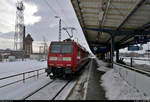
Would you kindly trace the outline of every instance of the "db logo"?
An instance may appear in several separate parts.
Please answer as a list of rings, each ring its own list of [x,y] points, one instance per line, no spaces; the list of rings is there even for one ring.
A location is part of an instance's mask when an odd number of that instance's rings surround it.
[[[62,57],[58,57],[58,61],[61,61],[62,59]]]

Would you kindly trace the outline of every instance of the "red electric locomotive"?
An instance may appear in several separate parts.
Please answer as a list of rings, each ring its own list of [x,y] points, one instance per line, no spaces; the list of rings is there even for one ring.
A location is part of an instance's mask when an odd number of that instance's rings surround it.
[[[85,48],[81,47],[82,46],[78,44],[72,40],[68,39],[65,40],[60,42],[55,41],[51,42],[49,49],[47,60],[47,62],[48,68],[46,69],[47,75],[48,77],[49,75],[51,79],[52,79],[56,77],[63,77],[68,78],[66,77],[71,77],[77,72],[81,70],[79,69],[82,69],[85,64],[88,63],[88,54],[89,54],[87,50]]]

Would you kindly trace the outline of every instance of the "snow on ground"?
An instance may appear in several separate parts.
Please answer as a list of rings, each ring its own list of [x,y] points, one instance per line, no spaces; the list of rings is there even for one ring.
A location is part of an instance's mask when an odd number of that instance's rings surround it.
[[[136,64],[143,64],[150,65],[150,61],[139,60],[135,60],[136,58],[134,59],[133,57],[133,63]],[[131,59],[129,57],[127,58],[128,57],[124,58],[123,62],[124,61],[130,63],[131,61]],[[137,58],[139,59],[149,59],[145,57],[146,58]]]
[[[68,96],[67,100],[85,100],[86,98],[87,89],[88,85],[89,78],[90,76],[89,77],[90,73],[90,69],[92,69],[88,66],[92,63],[90,62],[85,68],[82,73],[77,79],[77,81],[75,87],[73,89],[72,93]]]
[[[102,76],[101,81],[102,79],[102,84],[101,84],[104,88],[106,92],[106,97],[110,100],[139,100],[146,99],[146,98],[143,93],[139,92],[134,88],[132,86],[128,85],[128,83],[121,78],[118,72],[115,72],[114,69],[112,69],[108,71]]]
[[[46,66],[46,61],[41,61],[26,59],[25,61],[21,61],[9,62],[0,62],[0,70],[1,68],[0,73],[0,78],[1,78],[12,75],[24,72],[26,72],[42,68],[46,68],[47,64]],[[14,77],[13,77],[2,80],[0,80],[0,87],[9,83],[16,81],[21,80],[23,79],[23,75],[18,76]],[[25,74],[25,78],[35,75],[37,75],[37,72],[35,72],[31,73]],[[39,71],[39,73],[43,73],[44,70],[40,70],[42,71]]]
[[[34,77],[29,79],[26,79],[24,83],[23,82],[23,81],[18,82],[14,84],[6,86],[2,88],[0,88],[0,100],[19,100],[26,96],[30,93],[44,85],[51,81],[51,79],[48,79],[50,78],[46,76],[46,73],[44,73],[37,78],[37,76]],[[0,65],[1,70],[0,71],[0,78],[14,74],[30,71],[42,68],[46,68],[47,64],[46,61],[29,60],[29,59],[25,61],[7,62],[1,62]],[[47,88],[42,94],[38,94],[40,95],[33,97],[36,99],[41,99],[45,98],[44,100],[47,99],[51,98],[49,97],[56,94],[63,84],[63,83],[67,83],[66,82],[62,80],[57,80],[52,87],[52,89]],[[0,80],[0,86],[2,86],[15,81],[19,80],[23,78],[22,74],[21,76],[14,77],[3,80]],[[70,89],[74,86],[71,84],[75,83],[73,81],[67,88],[65,92],[66,92],[64,95],[64,93],[59,96],[58,99],[60,98],[62,99],[67,96],[68,91],[68,89],[72,90]],[[38,73],[36,72],[32,73],[29,73],[25,75],[25,77],[29,77],[30,76],[35,75]],[[40,70],[39,74],[41,72]],[[46,97],[48,98],[46,99],[45,97]]]
[[[38,69],[42,68],[46,68],[47,64],[46,61],[41,61],[43,62],[35,60],[30,60],[28,59],[24,61],[7,62],[0,62],[0,70],[1,68],[0,73],[0,77],[2,77],[18,73],[29,71]]]
[[[76,83],[76,81],[74,80],[68,84],[64,89],[55,99],[56,100],[66,100],[70,93],[70,90],[71,92],[74,87]]]
[[[103,60],[98,60],[98,58],[95,58],[95,59],[98,64],[99,68],[97,68],[97,70],[105,72],[109,70],[111,69],[106,67],[108,64],[102,61]]]
[[[21,99],[30,93],[44,85],[50,81],[51,81],[49,77],[46,77],[46,74],[42,74],[44,75],[40,75],[38,79],[35,77],[25,80],[25,83],[22,82],[24,81],[21,81],[12,85],[7,86],[3,88],[0,88],[0,100],[14,100],[18,99],[16,100],[20,99],[19,100]]]
[[[144,70],[144,71],[150,71],[150,60],[146,60],[144,61],[144,59],[149,59],[147,57],[141,58],[141,57],[135,57],[133,58],[133,63],[132,64],[134,68],[137,68],[141,70]],[[131,64],[131,61],[130,60],[131,60],[131,58],[127,57],[124,58],[124,60],[123,60],[127,65],[130,65]],[[141,60],[136,60],[136,59],[141,59]],[[143,59],[143,60],[142,60]]]
[[[22,82],[22,81],[9,86],[3,87],[5,88],[0,88],[0,100],[21,100],[25,97],[29,95],[31,93],[40,88],[51,81],[53,81],[48,77],[46,77],[46,73],[42,75],[39,78],[35,77],[25,80],[25,83]],[[60,79],[56,80],[52,83],[42,89],[35,94],[33,95],[29,98],[26,100],[48,100],[52,99],[61,88],[65,85],[67,81],[65,80],[58,80]],[[66,90],[67,93],[65,93],[61,94],[63,96],[56,98],[59,100],[60,97],[62,99],[67,96],[68,92],[67,91],[67,89]],[[73,87],[71,84],[74,84],[72,83],[69,84],[71,85],[67,87],[68,89],[68,91]]]
[[[104,65],[104,62],[100,60],[96,59],[96,60],[99,65],[99,66],[98,70],[101,71],[105,71],[106,73],[101,77],[102,83],[101,85],[103,86],[106,92],[106,98],[108,98],[110,100],[137,100],[146,99],[146,98],[143,93],[136,91],[138,90],[129,85],[126,81],[121,78],[120,74],[113,69],[112,69],[105,67],[106,63]]]
[[[56,80],[47,86],[40,90],[36,93],[30,97],[25,100],[52,100],[54,97],[62,88],[67,82],[67,80],[60,80],[58,79]]]

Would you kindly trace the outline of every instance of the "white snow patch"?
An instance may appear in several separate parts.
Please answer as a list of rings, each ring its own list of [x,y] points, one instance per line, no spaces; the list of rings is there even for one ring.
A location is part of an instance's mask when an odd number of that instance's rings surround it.
[[[56,100],[66,100],[66,99],[75,85],[76,83],[76,81],[73,81],[69,83],[65,88],[55,99]]]
[[[24,61],[7,62],[0,62],[0,77],[5,77],[6,76],[15,74],[29,71],[38,69],[42,68],[46,68],[47,66],[47,65],[46,61],[41,62],[36,60],[30,60],[28,59]]]
[[[41,62],[36,60],[32,60],[26,59],[25,61],[21,61],[9,62],[0,62],[0,70],[1,68],[0,73],[0,78],[3,78],[4,77],[13,75],[18,74],[24,72],[26,72],[38,69],[45,68],[46,68],[47,65],[45,64],[47,64],[46,61]],[[14,77],[13,77],[2,80],[0,80],[0,87],[9,83],[16,81],[21,80],[23,79],[23,75],[18,76]],[[37,75],[37,72],[35,72],[31,73],[25,74],[25,78],[35,75]],[[39,71],[39,73],[43,73],[44,70],[40,70],[42,71]]]
[[[90,72],[89,65],[92,63],[90,62],[86,67],[84,70],[84,71],[80,77],[78,77],[80,78],[76,80],[78,80],[72,92],[72,94],[70,94],[70,96],[66,99],[69,100],[85,100],[86,99],[86,95],[88,84],[88,80],[89,70]]]
[[[3,88],[0,88],[0,100],[19,100],[17,99],[21,100],[24,96],[26,96],[30,93],[44,85],[50,81],[52,81],[48,78],[50,77],[46,77],[46,74],[42,74],[44,75],[40,75],[40,77],[38,79],[35,77],[25,80],[25,83],[24,83],[21,81],[12,85],[7,86]]]
[[[108,71],[101,77],[102,83],[101,85],[103,86],[106,92],[106,97],[110,100],[137,100],[146,99],[146,95],[145,97],[144,94],[140,92],[139,92],[134,88],[131,86],[125,81],[121,78],[118,72],[114,72],[116,71],[113,69],[112,69]]]
[[[103,62],[102,60],[98,60],[98,58],[95,58],[96,61],[99,67],[98,66],[97,70],[105,72],[109,70],[111,69],[106,67],[107,63]]]
[[[143,64],[150,65],[150,61],[143,60],[141,59],[149,59],[145,57],[143,58],[137,58],[142,60],[137,60],[136,61],[136,57],[135,60],[133,57],[133,64]],[[125,57],[123,61],[128,62],[126,63],[130,63],[131,62],[131,58]]]

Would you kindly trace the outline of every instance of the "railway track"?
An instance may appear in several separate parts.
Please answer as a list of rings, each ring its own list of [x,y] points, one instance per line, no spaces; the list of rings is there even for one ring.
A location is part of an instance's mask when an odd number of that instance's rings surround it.
[[[71,81],[72,80],[69,81],[57,80],[53,80],[51,81],[43,86],[42,86],[36,90],[30,93],[21,99],[22,100],[55,100],[57,98],[58,100],[57,96],[59,96],[59,95]]]
[[[55,79],[57,80],[53,80],[43,86],[32,92],[23,98],[21,99],[24,100],[65,100],[68,96],[72,90],[75,85],[76,85],[77,81],[78,80],[68,80],[70,81]]]
[[[43,86],[32,92],[26,96],[22,98],[22,100],[26,100],[27,99],[36,93],[40,90],[47,86],[53,82],[55,82],[53,81],[55,80],[51,81]]]
[[[42,68],[42,69],[35,70],[21,73],[13,75],[8,76],[3,78],[0,78],[3,82],[3,79],[5,82],[5,79],[8,83],[5,84],[1,86],[0,85],[1,93],[7,91],[7,87],[8,88],[12,91],[7,93],[6,92],[3,96],[2,94],[1,99],[3,99],[2,97],[8,95],[8,97],[4,98],[5,99],[11,99],[28,100],[65,100],[68,96],[75,85],[75,83],[78,81],[74,80],[70,80],[70,81],[55,79],[57,80],[51,80],[48,78],[43,79],[41,81],[39,76],[42,74],[43,74],[43,72],[39,70],[43,70],[46,68]],[[37,77],[35,78],[40,80],[37,82],[30,84],[30,82],[31,80],[25,80],[30,78],[32,79],[32,77]],[[19,76],[22,76],[17,80],[11,80],[11,78],[14,78]],[[21,90],[21,88],[18,89],[17,85],[20,86],[18,85],[22,86],[21,84],[25,85],[24,86]],[[34,75],[30,76],[27,74],[34,72]],[[10,82],[9,83],[6,79],[10,80]],[[38,83],[38,82],[42,82],[43,83]],[[20,93],[23,92],[23,94]],[[36,75],[35,73],[36,71]],[[48,79],[50,80],[46,80]]]
[[[56,98],[65,88],[71,81],[68,81],[56,94],[51,100],[55,100]]]

